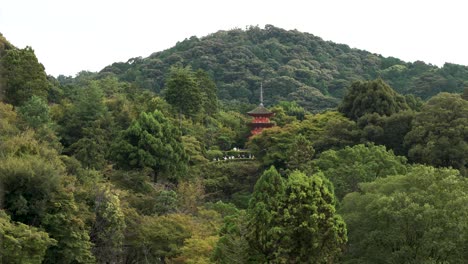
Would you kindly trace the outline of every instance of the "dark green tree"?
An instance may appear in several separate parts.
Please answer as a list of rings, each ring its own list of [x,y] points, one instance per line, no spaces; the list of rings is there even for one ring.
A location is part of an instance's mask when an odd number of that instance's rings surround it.
[[[6,50],[6,54],[0,58],[0,75],[2,79],[4,94],[4,100],[8,103],[18,106],[27,101],[31,96],[35,95],[44,99],[47,99],[47,95],[51,85],[47,78],[43,65],[39,63],[33,49],[30,46],[23,49],[12,49]]]
[[[191,118],[195,117],[203,110],[203,95],[193,71],[189,68],[181,68],[173,67],[170,72],[166,84],[165,97],[166,101],[174,107],[178,113]]]
[[[255,262],[255,256],[252,256],[251,250],[247,241],[246,236],[248,231],[246,226],[247,222],[247,216],[245,210],[242,210],[234,214],[224,217],[224,224],[220,231],[220,236],[213,254],[213,259],[216,263],[227,264],[239,264]]]
[[[468,87],[465,87],[461,96],[464,100],[468,100]]]
[[[204,113],[205,115],[212,116],[218,112],[218,101],[217,88],[215,83],[210,77],[207,72],[200,69],[195,72],[195,76],[197,84],[202,94],[202,102]]]
[[[62,165],[59,160],[50,153],[40,147],[32,147],[25,151],[27,143],[9,155],[21,155],[22,157],[11,156],[0,160],[0,183],[9,191],[4,194],[4,209],[10,213],[13,220],[44,229],[58,243],[48,248],[43,263],[87,263],[92,262],[94,258],[91,253],[91,244],[86,227],[71,189],[74,183],[71,179],[65,177]],[[26,154],[36,149],[48,158],[46,159],[36,155]]]
[[[362,81],[354,82],[349,89],[348,92],[339,106],[338,110],[350,119],[355,120],[366,114],[372,113],[376,113],[380,115],[386,115],[388,116],[403,110],[409,109],[404,97],[397,93],[387,84],[381,79],[377,79],[372,81]]]
[[[252,197],[249,203],[248,214],[248,229],[247,240],[252,248],[260,253],[266,262],[273,261],[279,257],[279,251],[280,243],[285,231],[282,225],[282,217],[280,209],[283,205],[285,187],[284,180],[273,166],[264,172],[255,185]]]
[[[468,120],[468,101],[462,99],[459,94],[454,94],[442,93],[430,99],[422,108],[420,113],[415,116],[412,125],[412,130],[405,136],[405,142],[410,148],[408,153],[409,159],[415,162],[430,164],[435,166],[452,167],[461,170],[462,174],[466,174],[468,158],[468,132],[467,128]]]
[[[63,103],[60,116],[57,121],[60,126],[59,131],[64,146],[68,147],[83,137],[84,129],[92,126],[94,122],[100,118],[105,114],[106,110],[105,104],[103,102],[103,92],[97,81],[92,81],[81,88],[77,88],[77,94],[73,96],[73,103]]]
[[[468,217],[468,180],[460,175],[458,171],[451,169],[439,169],[423,166],[415,166],[408,173],[384,178],[380,178],[373,182],[361,184],[361,192],[348,194],[343,200],[341,212],[348,226],[349,236],[349,247],[343,263],[465,263],[468,259],[468,222],[464,220]]]
[[[310,172],[312,167],[311,166],[311,162],[314,156],[315,151],[311,142],[301,134],[296,136],[287,153],[287,160],[286,164],[288,169],[293,170],[299,170],[304,172],[308,171]]]
[[[154,181],[159,176],[163,176],[173,179],[185,172],[188,160],[187,156],[184,149],[179,129],[170,122],[160,111],[157,110],[152,113],[148,113],[142,112],[136,121],[134,121],[129,128],[125,130],[113,145],[111,156],[120,168],[126,169],[143,168],[147,167],[152,169],[154,174]]]
[[[359,118],[357,122],[359,127],[361,128],[361,136],[363,141],[369,141],[379,145],[385,145],[388,149],[392,149],[397,155],[407,155],[408,151],[408,146],[404,143],[404,139],[407,133],[411,130],[413,119],[416,113],[410,110],[408,111],[401,111],[390,116],[382,116],[376,113],[367,114]]]

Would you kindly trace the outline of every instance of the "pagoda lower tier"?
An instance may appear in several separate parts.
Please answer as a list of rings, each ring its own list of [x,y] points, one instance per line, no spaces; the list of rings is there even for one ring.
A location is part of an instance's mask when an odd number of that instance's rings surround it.
[[[254,121],[248,124],[251,128],[251,135],[256,135],[261,133],[264,129],[269,128],[274,126],[274,124],[268,121],[269,122],[255,122],[255,118]]]

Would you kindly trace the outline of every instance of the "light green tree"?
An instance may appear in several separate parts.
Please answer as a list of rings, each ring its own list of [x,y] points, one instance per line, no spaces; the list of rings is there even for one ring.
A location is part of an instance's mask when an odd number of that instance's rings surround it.
[[[330,179],[334,186],[335,193],[338,199],[342,199],[347,193],[359,191],[359,184],[365,182],[371,182],[378,178],[405,173],[407,169],[406,166],[406,158],[402,156],[395,156],[392,151],[387,151],[384,146],[366,145],[361,144],[350,147],[346,147],[340,150],[329,150],[322,153],[318,158],[313,161],[314,170],[323,172],[326,178]]]
[[[50,123],[51,121],[49,114],[49,108],[46,101],[40,97],[34,95],[20,107],[18,109],[19,116],[24,122],[27,126],[32,128],[37,129]]]
[[[94,255],[98,263],[103,263],[107,262],[114,263],[121,263],[124,239],[124,231],[126,227],[125,222],[124,215],[121,208],[119,197],[110,190],[109,186],[105,186],[100,188],[96,194],[95,201],[95,213],[96,217],[93,226],[91,234],[91,241],[94,243],[93,250]]]
[[[9,216],[2,210],[0,210],[0,263],[23,264],[40,264],[43,260],[48,247],[56,244],[56,240],[50,238],[47,233],[36,228],[20,223],[16,223],[11,221]]]
[[[277,263],[332,263],[337,260],[347,242],[346,227],[344,222],[335,210],[335,200],[331,183],[321,174],[316,174],[310,177],[299,171],[295,171],[288,175],[287,180],[283,180],[277,171],[272,167],[264,173],[257,183],[247,212],[248,216],[247,225],[248,232],[246,236],[249,245],[258,253],[252,252],[252,258],[261,261]]]
[[[298,170],[289,175],[285,189],[285,195],[281,213],[282,217],[283,237],[280,242],[279,258],[285,263],[334,263],[338,259],[342,252],[347,241],[347,231],[345,223],[341,217],[335,210],[335,198],[333,192],[331,183],[320,173],[312,176],[308,176]]]
[[[426,166],[415,166],[408,173],[384,178],[380,178],[373,182],[361,184],[361,191],[349,194],[343,200],[341,212],[348,226],[349,234],[349,248],[345,257],[345,263],[465,263],[468,259],[468,224],[466,220],[468,216],[468,180],[460,176],[458,171],[451,169],[438,169]]]

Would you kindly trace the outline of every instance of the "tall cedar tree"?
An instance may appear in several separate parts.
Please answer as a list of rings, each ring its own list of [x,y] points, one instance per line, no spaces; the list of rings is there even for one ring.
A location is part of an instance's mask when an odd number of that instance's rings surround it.
[[[333,192],[331,183],[320,173],[310,177],[299,171],[296,171],[289,175],[285,190],[285,194],[281,216],[283,217],[282,225],[284,232],[280,252],[280,260],[286,263],[334,263],[340,255],[347,241],[347,231],[345,223],[339,214],[337,214],[335,208],[335,197]]]
[[[340,254],[347,241],[346,227],[344,222],[335,210],[335,200],[331,184],[320,173],[308,178],[303,172],[296,171],[290,174],[287,181],[283,180],[275,168],[271,167],[261,177],[256,184],[248,210],[248,230],[247,239],[251,247],[259,252],[264,262],[275,263],[332,263]]]
[[[195,74],[196,80],[202,94],[202,102],[204,114],[210,116],[214,115],[218,110],[218,103],[217,88],[214,82],[205,71],[201,70],[197,70]]]
[[[273,261],[278,257],[279,245],[284,233],[282,225],[282,217],[279,210],[282,206],[285,188],[284,180],[273,166],[264,172],[255,185],[253,194],[249,204],[248,213],[248,230],[247,239],[251,247],[262,255],[267,262]]]
[[[192,118],[196,116],[202,112],[203,106],[203,98],[201,90],[194,75],[194,74],[190,68],[181,68],[173,67],[170,72],[169,77],[166,83],[165,100],[170,104],[178,111],[178,113]]]

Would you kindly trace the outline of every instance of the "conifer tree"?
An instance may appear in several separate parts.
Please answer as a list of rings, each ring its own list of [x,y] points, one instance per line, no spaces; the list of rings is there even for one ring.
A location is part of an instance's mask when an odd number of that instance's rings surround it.
[[[203,98],[201,90],[198,85],[194,74],[190,68],[171,68],[171,73],[170,71],[169,77],[166,83],[165,100],[170,104],[176,109],[179,114],[182,114],[188,117],[194,117],[202,112],[203,106]]]
[[[255,185],[253,194],[249,204],[248,213],[248,226],[249,232],[247,235],[247,239],[251,247],[262,255],[266,261],[272,261],[277,257],[279,245],[284,231],[282,225],[282,217],[279,210],[282,206],[284,195],[284,180],[273,166],[264,172]]]
[[[316,174],[310,177],[299,171],[296,171],[289,175],[285,190],[285,198],[282,209],[282,225],[284,230],[279,257],[287,263],[334,263],[342,251],[347,241],[347,232],[345,223],[341,217],[336,213],[335,206],[335,198],[333,192],[330,188],[331,184],[322,174]]]
[[[145,168],[151,168],[154,173],[154,180],[159,176],[165,176],[173,179],[185,171],[187,166],[188,158],[183,147],[180,130],[169,121],[160,111],[157,110],[152,113],[148,113],[142,112],[137,120],[136,119],[127,130],[123,131],[120,137],[112,147],[112,157],[119,167],[124,169]]]

